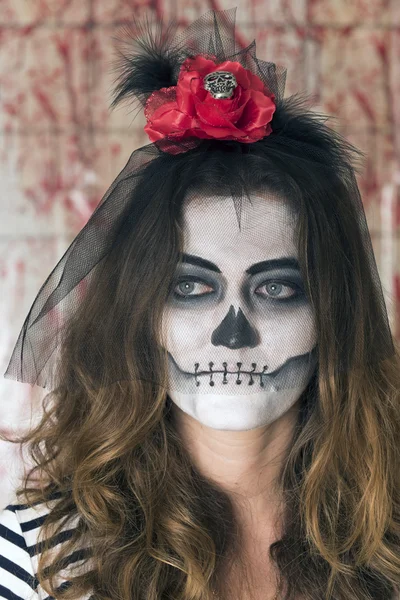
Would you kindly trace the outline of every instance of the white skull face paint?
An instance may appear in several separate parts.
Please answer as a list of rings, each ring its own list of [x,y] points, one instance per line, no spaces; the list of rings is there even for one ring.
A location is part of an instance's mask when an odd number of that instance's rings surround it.
[[[253,195],[250,202],[243,198],[240,231],[232,198],[227,197],[191,198],[186,201],[183,211],[184,251],[182,261],[177,267],[173,290],[164,309],[163,318],[164,345],[168,351],[169,371],[168,393],[176,405],[206,426],[222,430],[247,430],[270,424],[294,405],[309,382],[316,365],[316,334],[313,313],[305,295],[297,260],[297,249],[295,245],[293,216],[288,204],[274,196],[264,197]]]

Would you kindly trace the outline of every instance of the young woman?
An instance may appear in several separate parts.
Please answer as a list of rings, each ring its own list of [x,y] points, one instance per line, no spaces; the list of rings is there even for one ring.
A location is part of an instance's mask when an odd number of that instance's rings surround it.
[[[400,572],[400,360],[391,333],[355,173],[360,152],[325,124],[323,116],[310,112],[299,95],[283,99],[285,70],[256,58],[254,44],[239,52],[234,43],[234,10],[207,13],[180,35],[161,26],[153,34],[147,25],[128,39],[114,104],[132,95],[144,103],[150,145],[135,151],[87,223],[42,287],[26,320],[5,375],[49,388],[41,424],[18,441],[28,443],[36,467],[26,476],[15,503],[4,508],[0,517],[0,596],[7,598],[83,598],[147,600],[275,599],[392,600],[399,596]]]

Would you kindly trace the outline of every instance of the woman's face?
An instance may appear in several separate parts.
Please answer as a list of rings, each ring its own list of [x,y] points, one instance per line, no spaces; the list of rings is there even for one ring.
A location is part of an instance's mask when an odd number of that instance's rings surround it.
[[[252,429],[271,423],[292,407],[308,384],[315,368],[316,335],[313,315],[304,291],[297,260],[293,216],[288,204],[272,195],[264,197],[253,195],[250,202],[243,198],[240,230],[232,198],[214,197],[186,200],[183,212],[184,252],[181,263],[177,266],[175,283],[163,313],[164,347],[168,350],[169,370],[168,395],[182,410],[209,427],[228,430]]]

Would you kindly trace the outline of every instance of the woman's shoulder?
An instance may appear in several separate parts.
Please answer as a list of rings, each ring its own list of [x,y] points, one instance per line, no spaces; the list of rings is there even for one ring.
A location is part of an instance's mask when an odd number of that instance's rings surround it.
[[[41,598],[38,591],[38,585],[35,574],[35,566],[32,560],[36,552],[37,538],[40,526],[49,510],[44,503],[32,507],[17,501],[13,501],[0,510],[0,598],[19,598],[37,600]]]
[[[0,510],[0,598],[5,598],[11,600],[53,600],[41,587],[36,576],[39,556],[43,542],[39,540],[40,529],[57,500],[56,496],[52,500],[32,505],[24,504],[14,499],[6,506]],[[76,522],[72,521],[53,538],[50,546],[54,547],[70,538],[76,526]]]

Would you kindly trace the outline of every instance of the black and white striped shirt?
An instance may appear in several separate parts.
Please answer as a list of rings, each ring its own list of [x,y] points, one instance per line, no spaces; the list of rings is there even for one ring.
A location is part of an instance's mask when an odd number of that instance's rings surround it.
[[[33,507],[20,503],[10,504],[0,511],[0,597],[9,600],[54,600],[53,596],[49,596],[38,583],[36,574],[41,545],[38,539],[40,528],[50,511],[45,503],[37,504]],[[52,540],[52,548],[60,544],[70,538],[77,524],[77,520],[71,520]],[[78,550],[68,557],[68,564],[74,563],[74,566],[82,560],[82,552]],[[68,577],[66,569],[60,572],[61,577],[61,585],[68,585]],[[92,594],[88,594],[81,600],[90,600]],[[51,508],[56,500],[51,500],[48,504]]]

